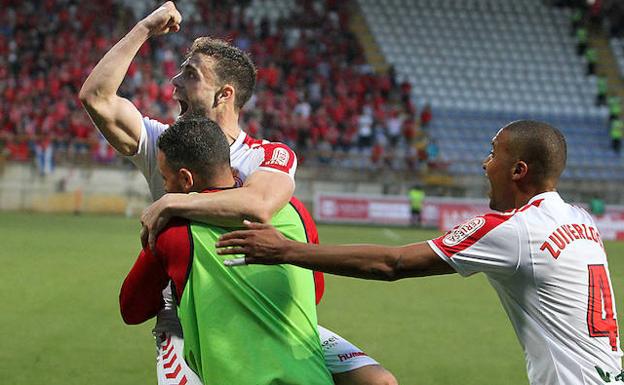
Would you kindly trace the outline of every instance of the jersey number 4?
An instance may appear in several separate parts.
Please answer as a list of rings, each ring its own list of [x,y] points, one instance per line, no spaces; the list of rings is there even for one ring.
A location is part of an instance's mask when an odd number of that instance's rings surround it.
[[[589,275],[589,287],[588,310],[587,319],[590,337],[608,337],[613,351],[617,351],[618,326],[614,316],[612,295],[607,273],[604,265],[588,265]]]

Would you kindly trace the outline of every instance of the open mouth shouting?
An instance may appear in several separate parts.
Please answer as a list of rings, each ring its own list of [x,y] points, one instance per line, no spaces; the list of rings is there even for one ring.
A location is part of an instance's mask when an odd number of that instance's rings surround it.
[[[178,90],[179,89],[175,89],[173,95],[173,99],[177,101],[179,103],[180,107],[180,116],[184,115],[187,112],[189,108],[189,104],[180,94]]]
[[[180,115],[184,115],[188,110],[188,103],[185,101],[178,99],[178,100],[180,107]]]

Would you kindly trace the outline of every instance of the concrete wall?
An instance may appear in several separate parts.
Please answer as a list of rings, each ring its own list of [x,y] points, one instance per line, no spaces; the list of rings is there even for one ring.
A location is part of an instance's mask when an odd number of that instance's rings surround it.
[[[71,167],[57,167],[51,175],[42,176],[29,164],[7,164],[0,176],[0,210],[22,210],[44,212],[116,213],[128,215],[136,215],[151,202],[147,184],[141,174],[130,166],[126,169]],[[297,178],[295,195],[311,209],[314,193],[318,191],[327,192],[350,192],[370,194],[382,194],[383,187],[378,183],[316,180],[316,176],[308,174],[304,171],[301,178]]]
[[[141,174],[130,164],[124,169],[105,167],[100,168],[86,167],[57,167],[51,175],[40,176],[31,165],[10,163],[0,168],[0,210],[27,210],[47,212],[84,212],[117,213],[129,215],[138,215],[151,201],[146,182]],[[379,195],[384,194],[399,195],[406,194],[408,189],[418,178],[412,175],[387,172],[372,172],[353,170],[324,169],[305,167],[300,167],[297,172],[295,194],[311,210],[314,194],[318,192],[350,193]],[[566,180],[561,183],[559,190],[568,201],[587,202],[594,197],[599,197],[612,204],[624,204],[624,186],[620,183],[577,181]],[[427,196],[444,196],[485,198],[488,188],[486,178],[458,177],[440,181],[423,179]]]
[[[8,164],[0,177],[0,210],[23,210],[47,212],[79,212],[136,214],[151,201],[146,183],[140,173],[133,169],[124,170],[105,168],[57,167],[51,175],[41,176],[30,164]]]

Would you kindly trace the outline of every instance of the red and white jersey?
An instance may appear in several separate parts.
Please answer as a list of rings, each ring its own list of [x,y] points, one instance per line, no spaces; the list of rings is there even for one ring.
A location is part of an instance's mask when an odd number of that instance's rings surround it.
[[[287,146],[281,143],[271,142],[264,140],[258,140],[250,137],[242,130],[234,143],[230,147],[230,155],[231,167],[236,170],[237,176],[243,183],[255,170],[260,170],[286,173],[294,180],[297,164],[296,154]],[[163,181],[157,166],[157,140],[161,133],[170,126],[144,116],[137,153],[129,158],[139,169],[146,178],[153,200],[157,200],[165,194]]]
[[[238,173],[238,177],[244,182],[254,171],[261,170],[275,172],[282,172],[288,174],[294,181],[294,177],[297,166],[297,159],[295,153],[285,144],[256,139],[249,136],[245,132],[241,131],[235,142],[230,145],[230,155],[231,167],[235,169]]]
[[[495,289],[511,321],[525,353],[529,380],[532,385],[602,385],[619,377],[622,369],[614,296],[610,280],[607,259],[601,239],[592,217],[582,209],[565,203],[556,192],[547,192],[533,197],[526,206],[508,213],[494,213],[476,217],[450,231],[442,237],[428,241],[433,250],[464,277],[483,271]]]

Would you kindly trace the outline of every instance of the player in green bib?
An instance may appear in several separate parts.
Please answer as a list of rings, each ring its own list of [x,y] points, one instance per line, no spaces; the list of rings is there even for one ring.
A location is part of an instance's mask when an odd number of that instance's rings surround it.
[[[171,222],[158,238],[154,254],[145,247],[124,282],[120,295],[121,314],[127,323],[141,323],[155,316],[163,305],[161,292],[172,280],[184,337],[184,360],[176,361],[174,357],[166,357],[168,365],[174,369],[181,364],[188,365],[205,385],[216,384],[256,385],[265,384],[332,384],[331,376],[326,369],[318,335],[313,275],[311,271],[293,266],[255,266],[249,269],[231,270],[223,266],[224,258],[216,253],[215,244],[219,237],[232,229],[179,219]],[[230,168],[228,143],[216,123],[204,118],[195,118],[178,122],[163,133],[159,140],[158,164],[168,192],[198,192],[207,193],[237,186]],[[308,239],[303,218],[309,215],[297,201],[293,201],[273,216],[272,223],[288,238],[304,242]],[[192,379],[184,377],[183,381],[190,383]]]

